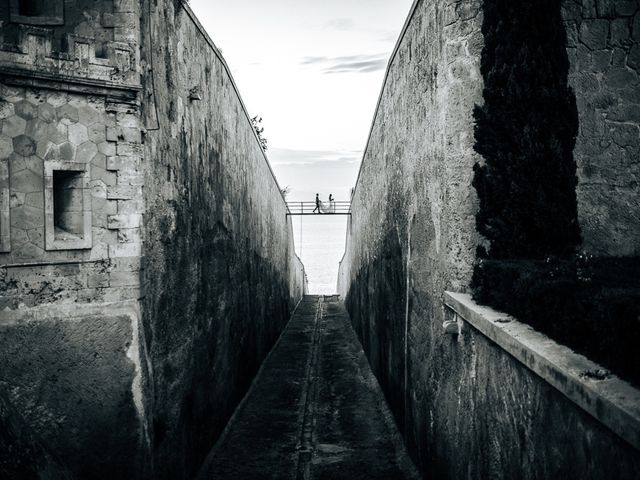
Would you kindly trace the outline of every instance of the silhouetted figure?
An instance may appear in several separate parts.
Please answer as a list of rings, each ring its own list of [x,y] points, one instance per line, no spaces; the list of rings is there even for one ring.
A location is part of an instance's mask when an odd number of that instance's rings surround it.
[[[319,213],[321,213],[320,208],[320,202],[319,195],[320,194],[316,193],[316,198],[315,200],[316,206],[313,211],[312,213],[316,213],[316,211]]]
[[[335,202],[331,193],[329,196],[329,213],[335,213]]]

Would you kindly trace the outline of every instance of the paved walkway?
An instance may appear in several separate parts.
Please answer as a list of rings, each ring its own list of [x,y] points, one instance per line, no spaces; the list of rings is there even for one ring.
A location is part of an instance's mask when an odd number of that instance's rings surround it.
[[[215,480],[308,479],[336,480],[381,479],[387,480],[419,478],[403,447],[390,413],[351,326],[343,304],[335,297],[305,296],[282,336],[266,360],[251,389],[208,458],[198,478]]]

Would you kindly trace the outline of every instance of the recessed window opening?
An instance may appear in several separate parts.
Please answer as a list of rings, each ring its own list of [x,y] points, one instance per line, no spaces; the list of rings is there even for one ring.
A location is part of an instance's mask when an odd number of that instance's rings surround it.
[[[37,25],[60,25],[64,23],[64,7],[63,0],[10,0],[11,8],[11,21],[18,23],[23,23]]]
[[[56,240],[78,239],[84,237],[83,175],[83,171],[53,170],[53,177],[54,236]]]
[[[19,0],[19,14],[25,16],[40,16],[50,14],[50,12],[47,12],[45,2],[37,0]]]

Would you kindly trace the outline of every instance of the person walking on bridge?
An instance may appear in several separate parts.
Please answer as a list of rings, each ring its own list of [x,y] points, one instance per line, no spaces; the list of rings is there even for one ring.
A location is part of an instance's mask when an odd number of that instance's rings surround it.
[[[321,207],[321,203],[319,198],[319,194],[317,192],[316,195],[315,202],[316,206],[312,212],[312,213],[316,213],[316,210],[318,213],[322,213],[320,207]]]

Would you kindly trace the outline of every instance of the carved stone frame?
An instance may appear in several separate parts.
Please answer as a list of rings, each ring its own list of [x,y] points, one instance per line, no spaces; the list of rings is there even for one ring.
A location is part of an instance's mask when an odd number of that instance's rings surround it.
[[[90,177],[89,164],[83,163],[52,161],[50,162],[45,162],[44,173],[44,180],[45,190],[44,194],[45,210],[45,248],[47,251],[58,250],[65,250],[88,249],[92,248],[92,223]],[[54,201],[54,182],[53,171],[72,171],[82,173],[83,225],[83,233],[82,237],[67,239],[56,238],[55,234]]]

